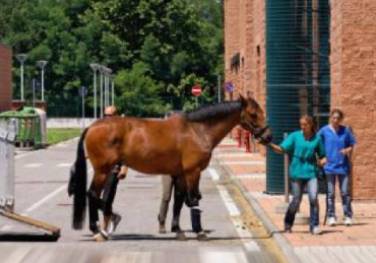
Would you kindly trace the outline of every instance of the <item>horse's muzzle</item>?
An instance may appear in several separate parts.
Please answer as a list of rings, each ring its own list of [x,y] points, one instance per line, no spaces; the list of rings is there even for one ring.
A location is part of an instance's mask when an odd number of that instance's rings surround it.
[[[254,132],[254,136],[260,143],[264,144],[268,144],[272,141],[273,137],[272,136],[271,131],[268,126],[263,127],[265,128],[256,128]]]

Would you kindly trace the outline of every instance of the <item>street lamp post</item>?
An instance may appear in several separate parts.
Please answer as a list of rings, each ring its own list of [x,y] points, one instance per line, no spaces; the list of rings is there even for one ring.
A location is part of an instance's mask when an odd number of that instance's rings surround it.
[[[100,68],[100,65],[99,65],[95,63],[91,63],[90,66],[93,71],[93,84],[94,102],[94,106],[93,104],[94,112],[94,117],[96,120],[97,116],[97,82],[97,72]]]
[[[106,99],[105,101],[106,107],[110,105],[110,76],[112,72],[112,70],[111,69],[106,67]]]
[[[113,75],[111,75],[111,89],[112,97],[111,95],[112,103],[110,104],[115,105],[115,82],[114,80],[115,76]]]
[[[48,61],[44,60],[39,60],[38,62],[37,60],[37,65],[41,70],[41,100],[42,102],[46,101],[44,99],[44,93],[45,89],[44,82],[44,74],[45,66],[47,65]]]
[[[20,79],[21,97],[21,101],[24,101],[24,62],[25,62],[27,58],[27,54],[17,54],[16,57],[19,62],[21,65],[21,74]]]
[[[100,79],[100,88],[99,86],[100,92],[100,114],[99,114],[102,119],[103,115],[103,79],[104,71],[104,67],[100,65],[99,67]]]
[[[103,71],[104,69],[104,103],[103,101],[104,105],[104,108],[108,106],[107,104],[108,90],[108,72],[107,67],[104,66]]]

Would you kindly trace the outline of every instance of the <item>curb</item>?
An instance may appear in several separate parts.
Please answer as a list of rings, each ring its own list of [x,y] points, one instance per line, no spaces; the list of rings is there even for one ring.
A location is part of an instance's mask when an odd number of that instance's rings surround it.
[[[301,261],[295,253],[294,248],[290,245],[288,240],[284,237],[280,230],[274,225],[260,205],[256,198],[252,194],[247,191],[240,181],[227,166],[220,163],[219,158],[214,155],[214,159],[217,166],[221,167],[225,172],[226,176],[238,187],[251,206],[270,234],[276,242],[279,247],[284,254],[288,262],[295,263],[301,263]]]

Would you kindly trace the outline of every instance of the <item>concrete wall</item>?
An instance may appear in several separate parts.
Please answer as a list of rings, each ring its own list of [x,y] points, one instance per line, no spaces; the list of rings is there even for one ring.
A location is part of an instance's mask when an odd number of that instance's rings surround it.
[[[82,128],[83,122],[81,118],[47,118],[47,128]],[[92,118],[85,118],[85,124],[86,128],[88,126],[96,120]]]
[[[331,0],[331,56],[330,60],[331,64],[331,108],[337,107],[342,109],[346,113],[345,122],[352,127],[356,135],[358,141],[353,158],[353,195],[355,199],[376,199],[376,144],[375,140],[376,136],[376,85],[376,0],[348,0],[344,1],[340,0]]]
[[[12,85],[11,87],[12,76],[11,72],[12,68],[12,50],[1,44],[0,45],[0,112],[3,111],[10,110],[11,108],[12,94]]]

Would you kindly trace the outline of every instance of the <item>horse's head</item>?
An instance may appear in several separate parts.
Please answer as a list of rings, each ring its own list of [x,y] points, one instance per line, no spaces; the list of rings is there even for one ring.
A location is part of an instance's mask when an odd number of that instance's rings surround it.
[[[263,111],[257,102],[252,98],[247,98],[247,99],[240,95],[240,100],[242,107],[241,115],[240,124],[243,128],[247,130],[257,139],[262,143],[268,144],[272,139],[271,132],[267,125],[266,126],[266,121],[265,116]]]

